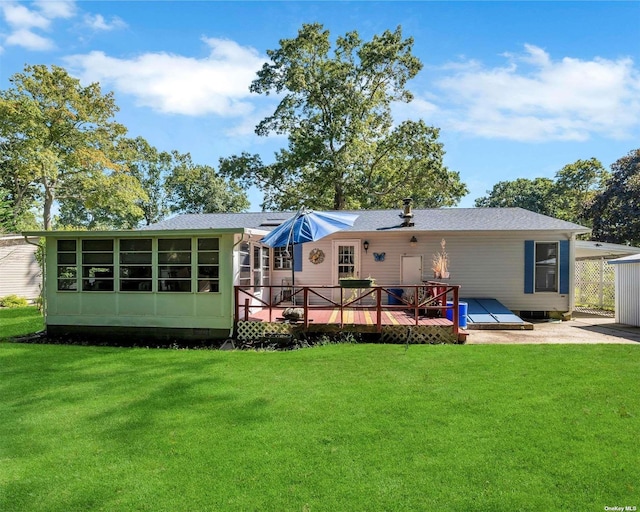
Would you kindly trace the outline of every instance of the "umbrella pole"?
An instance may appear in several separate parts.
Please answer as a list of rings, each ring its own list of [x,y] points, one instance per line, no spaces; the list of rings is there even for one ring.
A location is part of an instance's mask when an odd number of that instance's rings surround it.
[[[293,307],[296,305],[295,290],[295,257],[293,233],[295,222],[291,223],[291,228],[289,232],[288,242],[290,243],[291,249],[291,263],[292,283],[291,298]],[[299,218],[302,212],[304,207],[301,207],[296,214],[295,219]]]

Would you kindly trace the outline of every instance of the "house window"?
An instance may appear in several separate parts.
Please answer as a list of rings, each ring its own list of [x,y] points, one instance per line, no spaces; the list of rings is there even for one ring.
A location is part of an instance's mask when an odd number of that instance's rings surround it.
[[[120,265],[119,269],[120,281],[120,291],[152,291],[152,239],[120,239],[120,246],[119,259]]]
[[[344,278],[353,277],[356,275],[355,258],[355,247],[352,245],[338,245],[338,278]]]
[[[274,257],[273,268],[275,270],[291,270],[291,261],[292,263],[291,255],[287,247],[278,247],[273,249],[273,259]]]
[[[219,292],[219,238],[199,238],[197,242],[198,246],[198,292]]]
[[[76,240],[57,240],[57,289],[60,291],[77,291],[77,244]]]
[[[254,286],[268,286],[270,282],[269,277],[270,268],[269,259],[269,248],[255,245],[253,249],[253,270]]]
[[[86,239],[82,241],[82,291],[114,291],[114,243],[113,239]]]
[[[535,245],[535,292],[558,292],[558,242],[547,243],[537,242]]]
[[[251,286],[251,260],[250,245],[247,241],[240,244],[238,253],[239,261],[239,286]]]
[[[191,292],[191,239],[188,238],[184,239],[158,239],[158,291],[163,292],[167,291],[172,292]]]

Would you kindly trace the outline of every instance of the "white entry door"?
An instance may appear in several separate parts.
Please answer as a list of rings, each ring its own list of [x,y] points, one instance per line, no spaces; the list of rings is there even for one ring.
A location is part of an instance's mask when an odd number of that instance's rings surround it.
[[[422,256],[402,256],[401,265],[401,284],[412,285],[422,284]]]

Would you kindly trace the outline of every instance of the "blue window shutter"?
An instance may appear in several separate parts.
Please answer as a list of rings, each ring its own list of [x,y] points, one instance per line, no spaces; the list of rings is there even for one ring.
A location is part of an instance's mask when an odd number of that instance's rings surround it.
[[[569,292],[570,262],[569,252],[570,243],[567,239],[559,242],[559,294],[568,294]]]
[[[294,244],[293,248],[294,264],[294,272],[301,272],[303,264],[303,255],[302,244]]]
[[[532,240],[526,240],[525,243],[524,272],[524,294],[530,294],[534,293],[534,285],[535,263],[535,242]]]

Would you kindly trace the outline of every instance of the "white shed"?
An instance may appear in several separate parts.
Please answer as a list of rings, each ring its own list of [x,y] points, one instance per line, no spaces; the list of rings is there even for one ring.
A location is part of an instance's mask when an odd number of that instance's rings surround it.
[[[9,295],[17,295],[32,300],[39,296],[42,282],[40,267],[35,256],[37,246],[27,242],[22,235],[2,235],[0,239],[0,298]],[[37,238],[30,237],[30,242],[38,242]]]
[[[640,326],[640,254],[636,254],[608,261],[608,263],[615,266],[615,319],[617,323],[625,324],[635,326]]]

